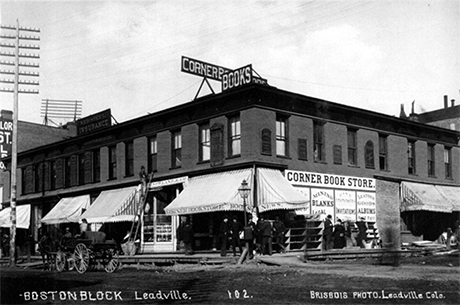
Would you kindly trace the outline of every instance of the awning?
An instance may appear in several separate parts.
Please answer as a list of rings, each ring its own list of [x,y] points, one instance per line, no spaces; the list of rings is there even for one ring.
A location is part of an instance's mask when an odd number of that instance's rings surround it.
[[[31,207],[30,204],[26,204],[28,205],[22,205],[16,206],[16,228],[27,229],[29,228],[30,224],[30,211]],[[11,208],[9,207],[0,211],[0,227],[6,228],[10,228],[11,226]]]
[[[437,212],[451,213],[453,209],[452,203],[444,197],[437,187],[440,187],[430,184],[426,184],[407,182],[402,182],[401,185],[401,207],[400,205],[401,212],[410,211],[421,211],[421,210]]]
[[[119,189],[111,190],[101,192],[101,193],[97,198],[81,216],[80,219],[86,219],[90,223],[120,222],[123,221],[134,221],[137,214],[138,205],[137,186],[136,186]]]
[[[243,200],[239,194],[238,190],[243,180],[247,181],[252,190],[252,169],[244,169],[219,173],[206,175],[190,178],[189,182],[181,193],[165,209],[166,214],[172,215],[176,215],[200,213],[220,211],[243,211]],[[252,203],[251,195],[246,199],[247,211],[251,211]]]
[[[460,211],[460,187],[448,186],[442,186],[436,185],[436,189],[442,194],[447,201],[451,203],[453,211],[458,212]]]
[[[257,169],[258,204],[259,212],[263,212],[278,209],[304,209],[309,207],[309,198],[294,188],[282,174],[279,170],[263,168]]]
[[[81,215],[90,205],[90,196],[88,195],[74,197],[62,198],[46,216],[42,218],[41,222],[47,224],[71,223],[75,223],[79,221]]]

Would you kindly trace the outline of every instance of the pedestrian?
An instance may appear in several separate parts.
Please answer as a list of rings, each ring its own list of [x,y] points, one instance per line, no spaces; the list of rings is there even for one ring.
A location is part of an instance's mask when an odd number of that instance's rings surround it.
[[[194,234],[191,223],[187,220],[183,226],[182,231],[182,237],[184,244],[185,254],[188,255],[193,255],[192,245],[193,243],[193,236]]]
[[[333,248],[336,249],[341,249],[345,247],[346,245],[345,232],[346,232],[341,220],[339,219],[338,219],[334,227],[333,234]]]
[[[1,244],[2,250],[2,254],[4,257],[8,257],[10,253],[10,242],[9,235],[5,233],[5,234],[2,235]]]
[[[85,238],[85,232],[90,231],[90,226],[86,219],[82,219],[80,225],[80,232],[79,237],[81,238]]]
[[[221,249],[221,256],[226,256],[227,248],[228,241],[230,233],[230,225],[228,222],[228,217],[229,216],[225,215],[220,225],[219,234]]]
[[[67,227],[65,228],[65,232],[63,236],[64,238],[69,239],[73,237],[71,231],[70,233],[70,229],[71,228]]]
[[[362,217],[361,216],[360,221],[356,222],[356,225],[358,229],[357,241],[357,245],[361,248],[365,248],[365,244],[367,240],[367,230],[368,228],[364,217]]]
[[[272,255],[272,227],[271,223],[267,220],[265,220],[261,215],[261,233],[262,239],[261,250],[263,256],[265,254]]]
[[[277,215],[273,224],[273,229],[275,241],[275,245],[277,246],[279,253],[285,253],[284,241],[286,228],[284,224]]]
[[[231,223],[230,228],[232,243],[233,255],[236,256],[236,247],[238,247],[240,251],[240,254],[242,254],[242,248],[240,240],[240,233],[243,229],[236,216],[234,216]]]
[[[332,220],[332,216],[328,214],[324,221],[323,236],[323,244],[322,246],[323,250],[329,250],[331,245],[333,228]]]
[[[244,238],[246,245],[247,243],[249,259],[253,259],[254,255],[254,244],[256,225],[252,220],[252,216],[250,213],[248,216],[248,221],[245,227],[244,228]]]

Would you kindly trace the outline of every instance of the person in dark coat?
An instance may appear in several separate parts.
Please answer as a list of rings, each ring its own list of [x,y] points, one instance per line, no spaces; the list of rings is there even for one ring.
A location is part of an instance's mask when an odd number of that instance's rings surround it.
[[[273,229],[275,241],[276,246],[277,245],[279,253],[285,253],[284,240],[286,228],[284,224],[280,219],[279,216],[276,216],[275,221],[273,224]]]
[[[248,216],[248,221],[245,227],[244,228],[244,238],[245,242],[248,246],[248,251],[249,259],[252,259],[254,256],[254,243],[256,228],[256,224],[253,222],[251,213]]]
[[[324,221],[323,238],[323,250],[329,250],[331,245],[332,237],[333,226],[332,221],[332,216],[330,215],[328,215]]]
[[[220,225],[219,234],[221,249],[221,256],[226,256],[228,240],[230,235],[230,225],[228,222],[228,216],[224,216],[224,218]]]
[[[261,252],[262,255],[266,254],[272,255],[272,228],[271,223],[267,220],[263,219],[263,217],[261,217],[260,233],[262,237]]]
[[[341,249],[345,247],[346,245],[345,231],[345,227],[343,225],[341,220],[337,220],[337,222],[334,227],[333,236],[333,248],[336,249]]]
[[[184,244],[185,254],[188,255],[192,255],[193,253],[192,247],[193,241],[193,234],[194,234],[191,223],[188,221],[186,221],[184,225],[183,225],[181,237],[182,237]]]
[[[240,240],[240,233],[243,229],[242,225],[238,221],[236,216],[234,216],[230,228],[232,241],[233,255],[236,256],[236,247],[238,247],[240,251],[240,254],[242,254],[242,248]]]
[[[365,248],[365,244],[367,236],[367,230],[368,228],[364,217],[361,217],[360,221],[356,222],[356,225],[359,231],[356,239],[357,241],[357,245],[361,247],[359,248]]]

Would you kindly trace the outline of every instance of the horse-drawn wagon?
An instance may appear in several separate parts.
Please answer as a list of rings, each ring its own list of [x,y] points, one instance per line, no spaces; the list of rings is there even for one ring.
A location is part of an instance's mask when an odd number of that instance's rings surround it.
[[[96,232],[88,231],[78,238],[61,238],[59,245],[59,249],[56,254],[56,270],[61,272],[67,269],[70,270],[74,269],[81,274],[85,273],[89,269],[94,267],[98,264],[102,265],[106,272],[111,273],[117,269],[119,265],[119,251],[116,242],[112,240],[106,240],[106,235],[102,232]]]

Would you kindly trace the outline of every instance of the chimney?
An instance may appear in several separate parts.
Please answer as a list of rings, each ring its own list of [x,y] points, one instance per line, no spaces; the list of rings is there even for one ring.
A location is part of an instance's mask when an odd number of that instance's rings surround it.
[[[404,104],[401,104],[400,114],[399,117],[403,119],[407,119],[407,116],[404,110]]]
[[[451,107],[454,107],[455,105],[455,99],[452,99],[451,102]]]
[[[448,108],[448,96],[446,95],[444,95],[444,108]]]

